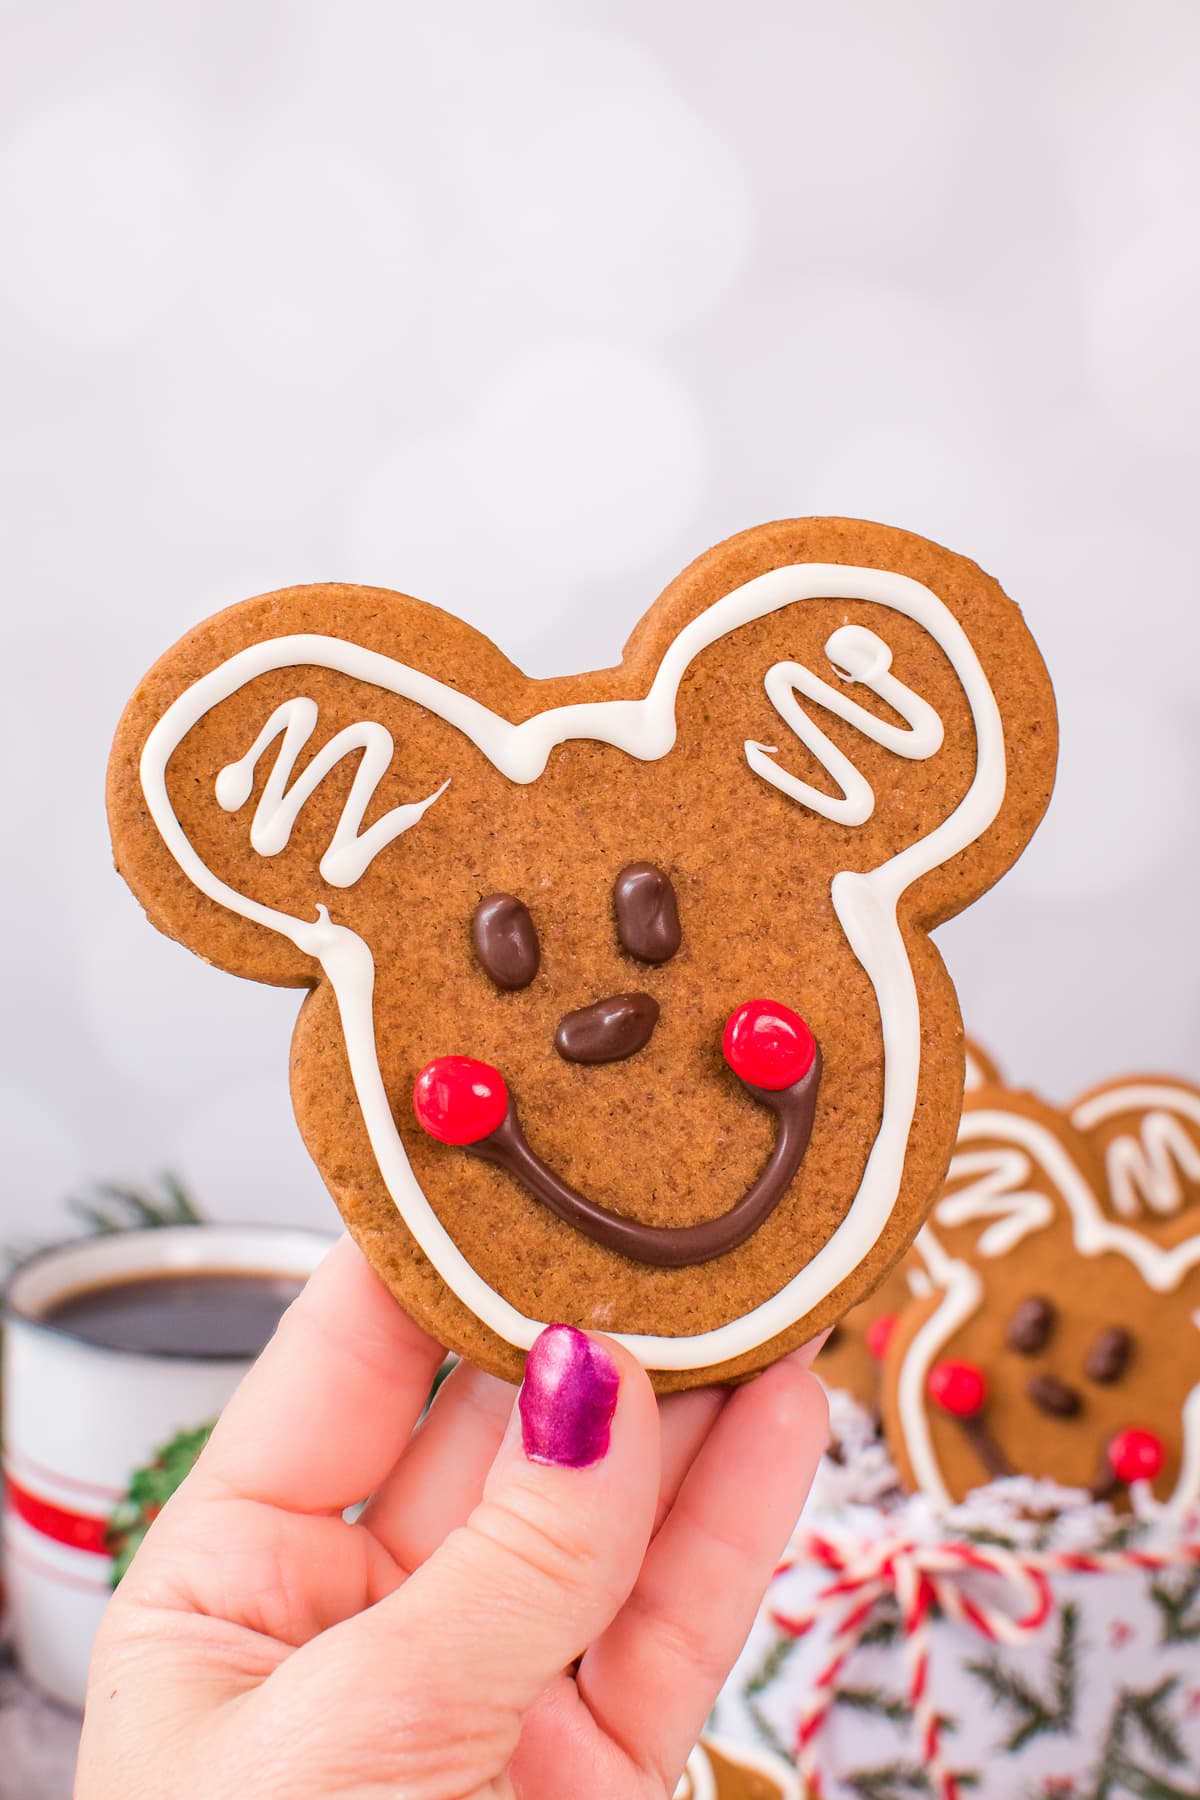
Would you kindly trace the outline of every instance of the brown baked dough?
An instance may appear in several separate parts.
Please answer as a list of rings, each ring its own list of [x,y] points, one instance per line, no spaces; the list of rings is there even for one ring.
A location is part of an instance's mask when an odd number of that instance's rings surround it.
[[[959,806],[976,776],[976,737],[967,697],[944,651],[915,620],[875,601],[803,598],[729,631],[692,659],[677,691],[675,745],[652,761],[584,736],[558,743],[535,781],[506,777],[460,728],[378,684],[310,664],[256,674],[200,717],[169,757],[165,789],[189,845],[230,891],[299,921],[328,916],[371,948],[374,1036],[386,1098],[418,1184],[452,1243],[488,1286],[527,1317],[633,1334],[694,1335],[739,1318],[777,1292],[829,1239],[852,1205],[881,1121],[884,1069],[876,994],[830,903],[835,873],[870,870],[927,836]],[[963,1040],[954,990],[927,932],[984,892],[1015,860],[1041,818],[1052,783],[1057,735],[1050,682],[1018,609],[976,565],[910,533],[846,519],[807,519],[754,528],[705,553],[668,587],[636,628],[618,668],[535,682],[469,625],[403,594],[332,583],[289,589],[231,607],[187,635],[141,681],[117,730],[107,788],[116,862],[155,925],[213,963],[247,978],[309,989],[293,1037],[290,1080],[301,1132],[353,1235],[400,1301],[448,1346],[505,1377],[519,1377],[524,1355],[452,1293],[412,1237],[379,1171],[352,1081],[336,998],[313,953],[204,894],[168,850],[149,809],[138,766],[151,731],[178,695],[237,653],[279,636],[319,633],[399,660],[514,723],[574,703],[641,700],[683,627],[724,596],[765,572],[800,563],[849,564],[901,574],[929,586],[962,626],[995,696],[1006,742],[1007,785],[992,824],[902,892],[897,914],[919,1001],[921,1050],[916,1105],[894,1208],[868,1254],[801,1317],[756,1348],[701,1368],[658,1373],[661,1390],[746,1375],[808,1339],[865,1296],[907,1249],[942,1178],[953,1144],[963,1080]],[[583,1236],[504,1170],[425,1134],[412,1110],[413,1079],[432,1058],[465,1054],[502,1070],[530,1145],[565,1182],[602,1206],[656,1228],[692,1225],[725,1213],[761,1172],[775,1143],[776,1121],[722,1060],[721,1029],[735,1007],[759,996],[783,1003],[808,1021],[824,1059],[810,1143],[779,1204],[742,1245],[696,1267],[648,1267]],[[890,649],[892,673],[940,714],[945,738],[935,755],[908,761],[811,699],[800,705],[874,791],[874,809],[862,824],[832,822],[751,767],[746,742],[773,747],[778,768],[834,797],[839,788],[771,702],[763,678],[777,663],[801,664],[893,728],[903,721],[864,681],[844,682],[824,650],[829,635],[848,623],[876,633]],[[320,874],[363,757],[339,760],[300,807],[285,847],[260,855],[249,834],[283,739],[263,749],[246,803],[228,812],[214,797],[219,772],[244,757],[277,709],[301,696],[315,704],[316,726],[294,763],[293,783],[336,734],[367,721],[387,728],[395,747],[361,821],[366,832],[397,807],[430,803],[345,886]],[[651,997],[660,1014],[645,1047],[617,1060],[581,1065],[555,1053],[555,1029],[567,1013],[630,991]],[[635,960],[617,937],[612,889],[621,870],[648,862],[669,879],[680,914],[681,946],[662,962]],[[472,945],[472,920],[482,899],[508,894],[529,910],[540,952],[536,975],[517,991],[496,986]]]

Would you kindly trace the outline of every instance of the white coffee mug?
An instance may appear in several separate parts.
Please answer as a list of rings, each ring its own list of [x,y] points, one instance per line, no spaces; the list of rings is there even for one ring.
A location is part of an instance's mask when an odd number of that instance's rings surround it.
[[[82,1706],[92,1641],[111,1591],[112,1562],[107,1546],[108,1521],[132,1474],[178,1433],[207,1424],[219,1413],[253,1360],[244,1356],[134,1352],[98,1346],[72,1334],[69,1325],[46,1323],[43,1316],[70,1295],[124,1281],[201,1270],[307,1278],[333,1240],[317,1232],[269,1227],[200,1225],[127,1231],[70,1242],[39,1253],[19,1268],[9,1282],[5,1302],[3,1375],[5,1576],[15,1649],[23,1671],[45,1691],[74,1708]]]

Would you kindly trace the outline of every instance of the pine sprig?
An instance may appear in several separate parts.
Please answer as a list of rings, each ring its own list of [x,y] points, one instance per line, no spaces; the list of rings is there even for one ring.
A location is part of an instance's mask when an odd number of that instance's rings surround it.
[[[1180,1580],[1173,1587],[1165,1577],[1160,1577],[1151,1583],[1149,1590],[1151,1599],[1160,1611],[1162,1627],[1161,1641],[1164,1645],[1200,1641],[1200,1565],[1182,1573]]]
[[[782,1634],[769,1648],[759,1668],[743,1685],[742,1696],[748,1713],[763,1744],[785,1760],[789,1760],[789,1752],[759,1704],[759,1697],[772,1685],[783,1669],[796,1647],[799,1640]]]
[[[900,1697],[887,1695],[880,1689],[839,1687],[834,1690],[833,1704],[843,1706],[869,1715],[883,1717],[896,1724],[907,1724],[912,1718],[912,1708]]]
[[[1148,1527],[1146,1522],[1132,1515],[1119,1515],[1109,1530],[1105,1532],[1095,1547],[1097,1555],[1121,1552],[1134,1547],[1146,1535]]]
[[[168,1171],[158,1178],[158,1191],[107,1182],[94,1183],[85,1196],[72,1195],[64,1201],[65,1209],[93,1235],[109,1235],[128,1229],[202,1224],[205,1219],[177,1177]],[[26,1240],[6,1243],[0,1253],[10,1265],[15,1265],[50,1247],[46,1240]]]
[[[769,1648],[759,1668],[746,1682],[743,1689],[743,1695],[747,1700],[756,1697],[765,1691],[776,1679],[783,1669],[796,1647],[798,1639],[782,1634]]]
[[[1136,1724],[1149,1747],[1162,1762],[1177,1766],[1186,1761],[1186,1755],[1175,1727],[1166,1710],[1179,1685],[1179,1676],[1171,1676],[1163,1679],[1155,1688],[1140,1692],[1127,1690],[1123,1697],[1123,1704],[1127,1706],[1130,1719]]]
[[[1148,1690],[1123,1689],[1112,1715],[1092,1788],[1085,1800],[1116,1800],[1130,1795],[1136,1800],[1200,1800],[1200,1790],[1183,1788],[1135,1761],[1130,1739],[1135,1726],[1157,1760],[1177,1767],[1188,1760],[1174,1723],[1166,1711],[1179,1685],[1179,1678],[1171,1675]]]
[[[92,1232],[108,1234],[133,1227],[151,1228],[202,1223],[202,1217],[177,1177],[169,1171],[159,1177],[158,1192],[110,1182],[94,1183],[90,1200],[71,1196],[65,1203],[68,1211],[88,1225]]]
[[[111,1515],[108,1531],[108,1547],[114,1559],[111,1580],[114,1587],[120,1582],[151,1524],[194,1465],[214,1428],[214,1420],[193,1430],[181,1432],[157,1450],[152,1463],[134,1472],[127,1490]]]
[[[920,1765],[896,1762],[871,1769],[839,1773],[839,1779],[858,1800],[910,1800],[911,1795],[928,1795],[931,1791],[927,1772]],[[979,1775],[970,1771],[955,1772],[954,1780],[962,1791],[971,1790],[979,1785]]]
[[[896,1762],[846,1775],[841,1778],[858,1800],[908,1800],[909,1796],[929,1794],[930,1790],[927,1774],[919,1765]]]
[[[958,1535],[962,1541],[978,1547],[987,1548],[995,1547],[1010,1550],[1014,1547],[1012,1537],[993,1528],[981,1525],[961,1529]]]
[[[885,1596],[880,1599],[870,1620],[859,1636],[859,1648],[889,1647],[899,1639],[901,1628],[901,1621],[898,1603],[890,1596]]]
[[[1200,1790],[1193,1787],[1181,1788],[1171,1781],[1118,1759],[1113,1768],[1112,1785],[1096,1792],[1101,1800],[1140,1800],[1200,1800]]]
[[[748,1701],[746,1705],[748,1715],[763,1746],[785,1761],[792,1761],[792,1754],[784,1743],[757,1701]]]
[[[995,1655],[964,1666],[986,1686],[994,1701],[1017,1715],[1017,1721],[1002,1748],[1014,1755],[1040,1735],[1070,1731],[1074,1721],[1078,1683],[1079,1618],[1077,1605],[1069,1601],[1061,1608],[1059,1638],[1051,1658],[1049,1696],[1040,1694]]]

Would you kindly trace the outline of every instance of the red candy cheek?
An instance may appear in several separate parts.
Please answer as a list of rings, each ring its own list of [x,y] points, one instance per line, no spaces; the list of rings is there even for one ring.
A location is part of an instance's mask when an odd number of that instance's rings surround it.
[[[780,1003],[765,999],[758,999],[743,1003],[730,1016],[723,1031],[722,1048],[727,1063],[744,1082],[771,1091],[778,1091],[793,1085],[809,1072],[816,1053],[815,1039],[800,1015]]]
[[[976,1366],[966,1362],[944,1361],[937,1364],[930,1370],[927,1380],[928,1393],[933,1402],[944,1411],[961,1418],[973,1417],[980,1411],[987,1397],[987,1381],[982,1371]]]
[[[890,1342],[898,1321],[898,1314],[890,1313],[880,1316],[871,1322],[866,1331],[866,1346],[871,1357],[878,1362],[882,1362],[886,1356]]]
[[[1114,1474],[1119,1481],[1127,1484],[1142,1480],[1151,1481],[1160,1473],[1165,1461],[1165,1450],[1161,1439],[1153,1432],[1137,1428],[1129,1428],[1115,1435],[1108,1444],[1107,1455]]]
[[[443,1143],[454,1145],[474,1144],[487,1136],[501,1124],[508,1109],[508,1092],[502,1076],[492,1065],[466,1056],[443,1056],[428,1063],[418,1075],[413,1092],[413,1103],[419,1123],[427,1133]]]

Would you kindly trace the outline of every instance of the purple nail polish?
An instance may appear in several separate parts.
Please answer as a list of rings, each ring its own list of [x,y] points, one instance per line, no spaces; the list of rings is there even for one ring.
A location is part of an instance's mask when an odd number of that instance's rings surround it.
[[[566,1324],[553,1324],[543,1331],[528,1353],[519,1402],[524,1452],[532,1461],[581,1469],[600,1461],[607,1452],[620,1379],[611,1357],[579,1330]]]

